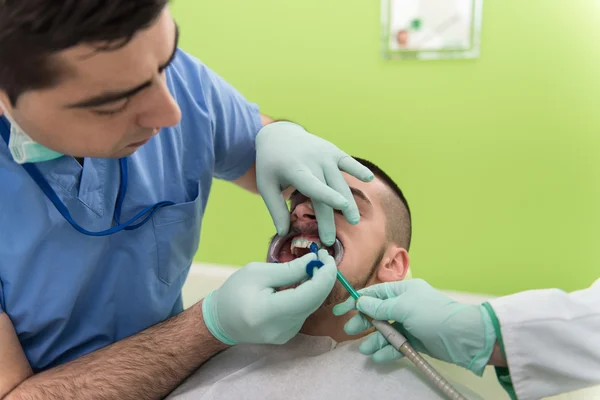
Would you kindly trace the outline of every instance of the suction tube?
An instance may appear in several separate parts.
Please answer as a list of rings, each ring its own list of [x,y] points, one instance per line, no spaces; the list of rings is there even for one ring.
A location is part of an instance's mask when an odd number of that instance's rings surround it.
[[[412,347],[406,338],[387,321],[375,320],[367,317],[375,327],[393,347],[409,359],[425,376],[434,386],[450,400],[469,400],[459,392],[430,364]],[[361,295],[356,291],[338,269],[337,274],[338,280],[350,294],[357,302]],[[311,245],[311,251],[316,252],[316,246]]]
[[[411,346],[406,338],[401,334],[388,321],[370,320],[373,325],[386,339],[394,348],[407,357],[425,376],[434,386],[450,400],[469,400],[459,392],[440,374],[436,371],[434,367],[430,364]]]
[[[406,338],[387,321],[373,320],[366,316],[377,330],[382,334],[391,345],[413,363],[434,386],[450,400],[469,400],[459,392],[430,364],[412,347]],[[281,248],[294,233],[291,233],[285,237],[275,237],[271,242],[268,253],[267,261],[273,263],[279,263],[278,256],[280,254]],[[338,269],[337,274],[338,280],[350,294],[354,299],[358,301],[360,294],[356,291]],[[337,238],[333,247],[336,266],[341,263],[344,253],[344,248]],[[317,252],[318,248],[313,242],[310,248],[312,252]]]
[[[426,377],[439,390],[450,400],[468,400],[461,394],[430,364],[412,347],[408,341],[392,324],[387,321],[377,320],[373,320],[366,316],[377,330],[383,335],[390,345],[409,359]],[[348,291],[353,298],[358,301],[360,295],[349,283],[338,269],[337,277],[340,282]]]

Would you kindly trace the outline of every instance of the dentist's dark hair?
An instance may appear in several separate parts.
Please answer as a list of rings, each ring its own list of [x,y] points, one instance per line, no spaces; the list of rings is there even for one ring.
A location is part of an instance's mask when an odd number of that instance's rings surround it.
[[[137,32],[149,27],[160,15],[169,0],[0,0],[0,89],[6,92],[14,107],[20,97],[25,91],[50,88],[58,84],[70,72],[53,56],[58,52],[65,50],[80,44],[90,44],[98,51],[110,51],[126,46]]]

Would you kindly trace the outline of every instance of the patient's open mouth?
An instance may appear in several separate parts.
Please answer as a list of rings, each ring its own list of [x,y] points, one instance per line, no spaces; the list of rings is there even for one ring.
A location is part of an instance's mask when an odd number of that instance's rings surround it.
[[[337,266],[342,261],[344,251],[341,242],[337,239],[333,246],[324,246],[317,235],[309,234],[304,234],[294,230],[284,237],[274,237],[269,248],[267,262],[288,262],[305,255],[310,252],[309,246],[314,243],[321,249],[325,249],[335,258]]]

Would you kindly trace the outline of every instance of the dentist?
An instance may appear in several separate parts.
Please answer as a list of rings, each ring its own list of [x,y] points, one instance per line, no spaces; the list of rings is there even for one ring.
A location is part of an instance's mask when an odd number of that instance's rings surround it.
[[[367,182],[374,178],[371,172],[333,145],[290,122],[273,122],[206,66],[178,48],[178,30],[164,0],[2,0],[0,8],[0,318],[0,399],[162,399],[211,356],[239,342],[283,344],[296,334],[307,317],[323,303],[335,283],[336,262],[323,250],[318,257],[325,265],[297,289],[277,292],[273,289],[304,281],[306,264],[317,257],[311,254],[285,265],[252,263],[240,270],[206,299],[184,311],[180,293],[199,242],[201,225],[213,178],[226,180],[262,195],[280,235],[287,232],[290,218],[282,191],[292,186],[313,200],[323,243],[335,242],[334,209],[341,210],[351,223],[359,223],[359,213],[341,170]]]

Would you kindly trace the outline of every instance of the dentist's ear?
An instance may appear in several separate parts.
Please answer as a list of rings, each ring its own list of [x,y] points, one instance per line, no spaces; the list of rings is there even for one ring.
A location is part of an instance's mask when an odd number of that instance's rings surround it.
[[[386,251],[383,256],[379,267],[377,271],[377,279],[382,282],[389,282],[404,280],[410,268],[410,258],[406,249],[393,244],[391,244]]]
[[[5,91],[0,90],[0,116],[8,114],[9,109],[8,108],[9,103],[10,105],[10,101],[8,96]]]

